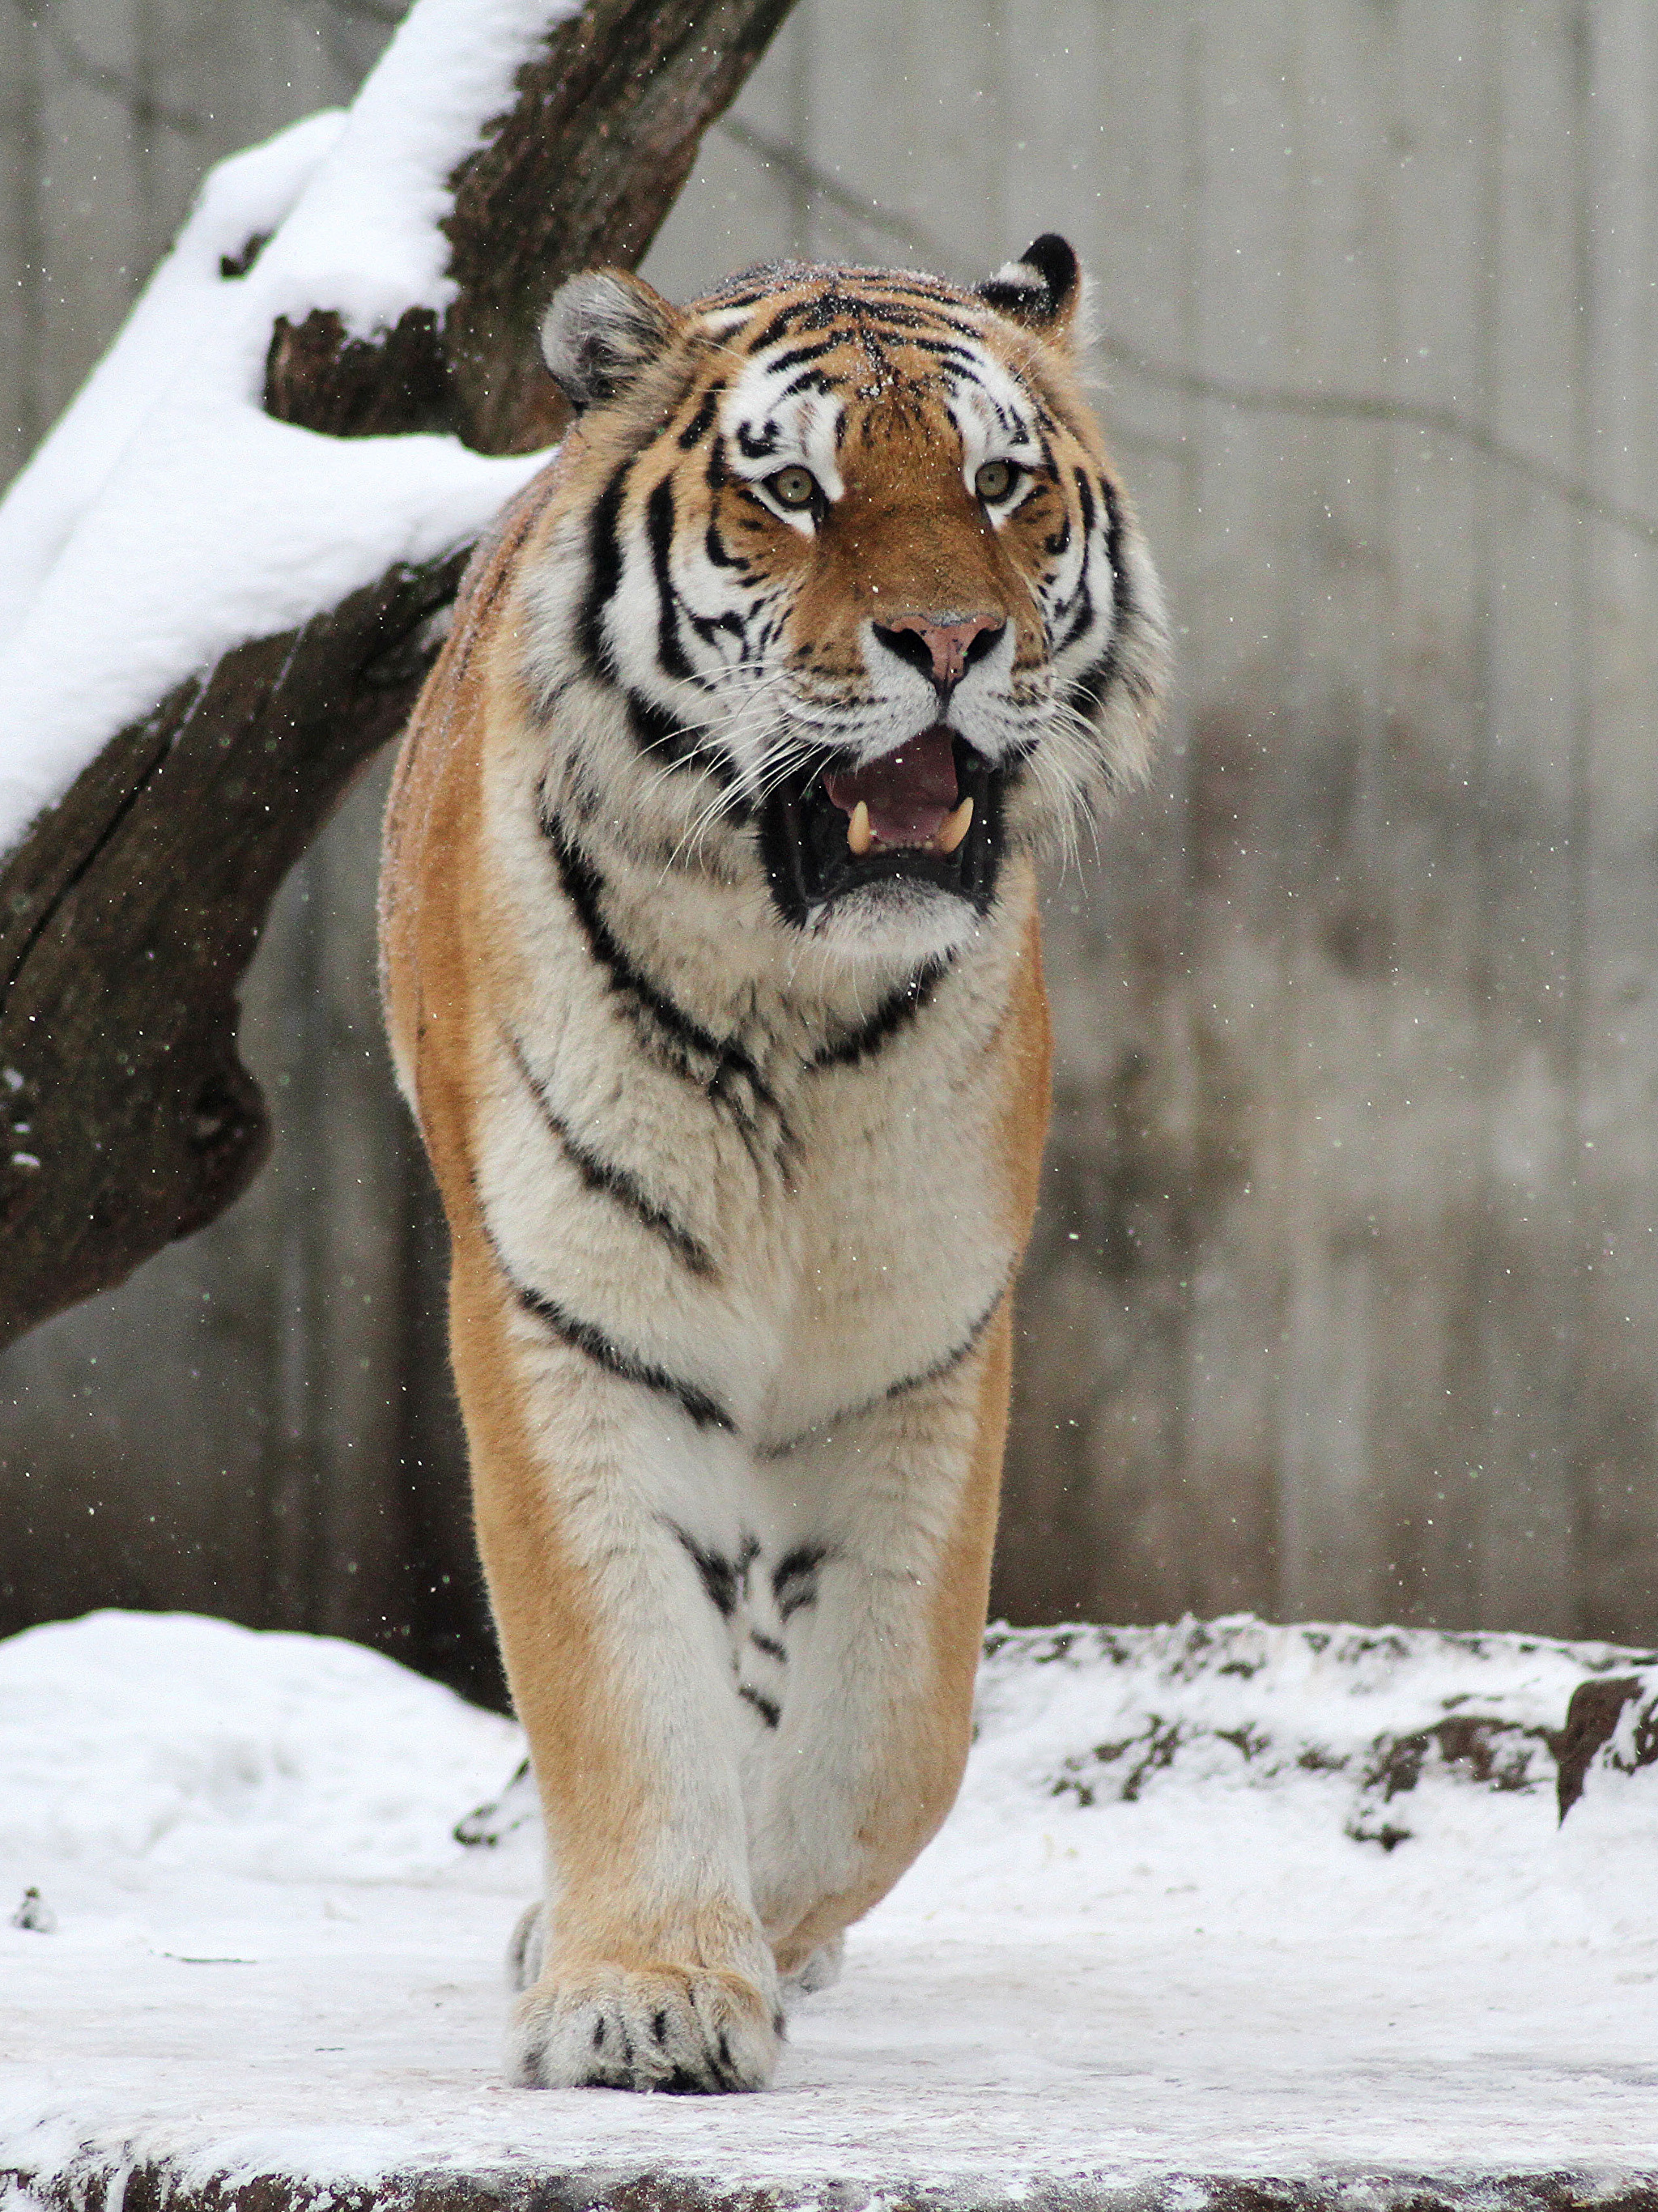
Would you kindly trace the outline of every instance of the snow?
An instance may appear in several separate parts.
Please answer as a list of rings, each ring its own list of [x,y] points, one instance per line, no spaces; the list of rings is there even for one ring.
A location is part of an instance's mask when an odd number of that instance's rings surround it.
[[[535,1891],[537,1835],[519,1795],[470,1823],[498,1844],[466,1849],[452,1830],[498,1791],[522,1754],[517,1729],[357,1647],[182,1617],[106,1614],[29,1631],[0,1649],[0,2168],[44,2189],[158,2160],[182,2184],[275,2174],[321,2190],[462,2178],[500,2189],[555,2175],[579,2203],[647,2175],[853,2208],[924,2188],[982,2204],[1051,2194],[1198,2207],[1218,2178],[1271,2177],[1396,2201],[1412,2174],[1474,2192],[1485,2177],[1574,2174],[1577,2202],[1658,2174],[1658,1656],[1516,1638],[1266,1626],[1248,1618],[1151,1630],[993,1632],[981,1686],[979,1734],[957,1811],[895,1893],[851,1934],[842,1981],[797,2009],[776,2087],[753,2099],[660,2099],[508,2089],[495,2073],[506,2002],[499,1966],[518,1906]],[[1552,1741],[1576,1686],[1597,1676],[1639,1685],[1564,1825],[1556,1817]],[[57,1932],[3,1923],[32,1886]]]
[[[350,109],[349,125],[329,149],[258,270],[258,297],[269,313],[297,319],[318,304],[334,307],[359,336],[391,325],[411,305],[445,310],[454,295],[440,223],[450,210],[447,178],[478,141],[483,125],[512,106],[515,76],[554,27],[576,12],[581,0],[424,0],[405,19]]]
[[[515,72],[574,0],[422,0],[348,112],[319,114],[218,167],[109,353],[0,506],[0,854],[11,847],[116,732],[235,643],[295,627],[398,562],[422,563],[472,539],[546,456],[487,459],[437,435],[336,441],[269,419],[259,404],[274,318],[331,307],[358,334],[391,325],[408,306],[444,307],[452,294],[440,222],[449,206],[445,180],[489,120],[510,106]],[[266,234],[274,234],[245,276],[222,273]]]

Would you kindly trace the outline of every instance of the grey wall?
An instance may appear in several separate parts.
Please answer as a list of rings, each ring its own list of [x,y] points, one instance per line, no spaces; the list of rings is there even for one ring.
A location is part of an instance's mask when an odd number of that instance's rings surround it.
[[[1022,1360],[996,1601],[1020,1619],[1259,1609],[1655,1638],[1658,1632],[1658,777],[1653,572],[1658,529],[1658,17],[1637,0],[805,0],[699,170],[647,267],[682,296],[733,264],[788,251],[983,271],[1050,226],[1070,233],[1099,280],[1104,419],[1163,562],[1177,623],[1179,694],[1157,776],[1051,890],[1048,940],[1060,1062],[1045,1209],[1021,1297]],[[285,1107],[276,1165],[225,1224],[15,1351],[0,1371],[14,1397],[0,1483],[0,1619],[117,1597],[372,1634],[463,1670],[477,1619],[436,1318],[422,1179],[388,1097],[367,977],[373,793],[361,793],[283,902],[250,994],[250,1049]],[[51,205],[62,340],[12,333],[0,392],[43,391],[41,361],[88,359],[124,295],[97,220],[63,214],[99,153],[43,191],[27,129],[7,115],[11,254],[38,258]],[[226,61],[249,115],[276,80],[249,33]],[[324,17],[295,6],[263,21],[322,67]],[[167,10],[88,3],[62,18],[150,22]]]

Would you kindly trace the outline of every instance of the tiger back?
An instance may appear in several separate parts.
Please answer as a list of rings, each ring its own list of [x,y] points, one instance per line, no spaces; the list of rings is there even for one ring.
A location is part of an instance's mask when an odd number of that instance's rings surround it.
[[[844,1929],[887,1890],[944,1817],[960,1781],[985,1607],[1007,1407],[1012,1280],[1033,1215],[1049,1091],[1035,858],[1142,769],[1163,677],[1163,627],[1151,562],[1076,380],[1077,262],[1050,236],[976,290],[904,273],[788,265],[746,274],[683,309],[616,270],[571,279],[543,332],[548,365],[579,411],[565,444],[478,552],[404,748],[388,816],[381,911],[385,995],[396,1067],[434,1164],[452,1234],[451,1340],[493,1610],[544,1810],[547,1887],[516,1941],[509,2071],[519,2082],[711,2090],[761,2087],[774,2072],[788,1996],[834,1971]]]

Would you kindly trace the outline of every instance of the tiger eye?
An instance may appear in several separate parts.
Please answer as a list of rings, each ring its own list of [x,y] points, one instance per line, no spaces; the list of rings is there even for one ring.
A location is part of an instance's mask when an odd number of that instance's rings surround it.
[[[975,473],[975,488],[977,496],[988,503],[995,503],[1005,498],[1012,489],[1015,480],[1015,465],[1005,459],[993,459],[983,464]]]
[[[779,504],[787,508],[802,509],[811,505],[818,489],[816,479],[810,471],[801,466],[791,466],[778,471],[766,480],[766,486]]]

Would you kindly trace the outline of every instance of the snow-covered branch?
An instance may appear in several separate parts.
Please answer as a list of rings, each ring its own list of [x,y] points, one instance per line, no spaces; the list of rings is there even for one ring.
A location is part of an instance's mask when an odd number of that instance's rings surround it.
[[[264,1103],[235,1053],[236,992],[275,891],[358,767],[405,719],[470,544],[560,429],[557,396],[537,360],[533,325],[552,288],[572,268],[640,257],[689,173],[701,132],[731,100],[789,9],[785,0],[420,0],[350,111],[316,117],[221,167],[112,349],[0,509],[0,1344],[75,1300],[113,1285],[167,1242],[206,1224],[247,1184],[269,1147]]]

